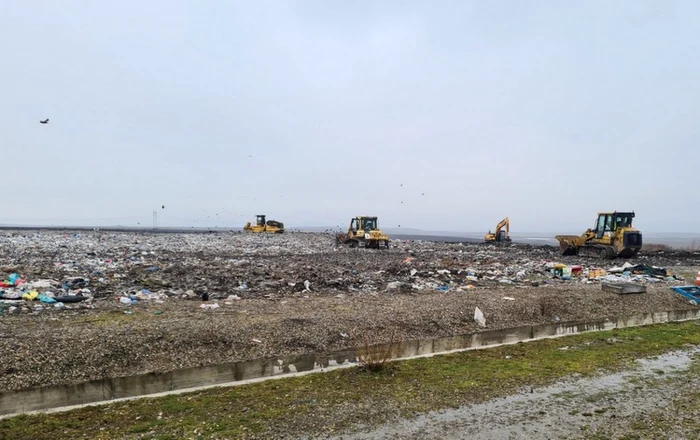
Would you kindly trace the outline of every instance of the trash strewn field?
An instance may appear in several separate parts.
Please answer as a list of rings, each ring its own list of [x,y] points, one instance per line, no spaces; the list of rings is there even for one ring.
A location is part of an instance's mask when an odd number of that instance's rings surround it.
[[[91,232],[4,232],[0,233],[0,345],[1,389],[16,389],[251,359],[262,357],[338,349],[356,345],[366,331],[374,333],[378,342],[395,330],[397,339],[420,339],[475,332],[482,328],[504,328],[537,323],[556,322],[698,307],[671,290],[670,286],[692,284],[700,264],[700,252],[666,251],[643,254],[631,261],[602,261],[559,256],[555,247],[393,241],[391,250],[338,249],[331,234],[294,233],[281,235],[222,234],[147,234]],[[620,295],[601,290],[603,283],[636,283],[648,287],[644,294]]]

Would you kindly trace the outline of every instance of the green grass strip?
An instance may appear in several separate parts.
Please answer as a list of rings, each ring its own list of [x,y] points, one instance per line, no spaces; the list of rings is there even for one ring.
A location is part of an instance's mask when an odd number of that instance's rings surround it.
[[[38,439],[87,438],[96,439],[135,438],[176,439],[187,438],[272,438],[287,434],[313,435],[339,433],[350,428],[376,425],[396,416],[408,417],[424,412],[475,403],[515,393],[525,388],[546,385],[575,373],[587,375],[630,368],[634,360],[700,344],[700,326],[695,322],[665,324],[586,334],[392,363],[382,371],[373,373],[357,368],[337,370],[327,373],[267,381],[254,384],[91,407],[60,413],[20,416],[0,421],[0,439]]]

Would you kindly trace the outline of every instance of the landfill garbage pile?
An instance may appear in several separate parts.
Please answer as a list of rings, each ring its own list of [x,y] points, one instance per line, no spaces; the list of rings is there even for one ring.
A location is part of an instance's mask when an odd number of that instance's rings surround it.
[[[415,241],[395,241],[389,250],[350,249],[336,246],[331,234],[294,233],[278,235],[221,233],[217,234],[147,234],[92,232],[2,232],[0,238],[0,314],[94,308],[94,299],[106,299],[124,305],[132,305],[142,302],[162,303],[169,299],[276,298],[314,295],[415,294],[428,291],[461,292],[477,289],[501,288],[505,285],[528,287],[596,282],[683,283],[683,268],[700,264],[700,253],[666,251],[640,257],[630,262],[589,260],[576,257],[560,257],[555,247],[511,244],[494,246],[478,243],[442,243]],[[660,263],[673,265],[668,269],[655,265]]]
[[[558,248],[515,244],[449,243],[393,240],[391,249],[352,249],[336,246],[333,234],[292,233],[275,235],[222,233],[212,234],[153,234],[97,232],[3,232],[0,237],[0,352],[12,354],[0,357],[0,389],[19,389],[260,358],[349,348],[363,330],[396,328],[400,340],[431,338],[540,323],[564,322],[697,307],[669,287],[692,283],[700,265],[700,252],[666,251],[638,255],[634,260],[603,261],[559,256]],[[643,295],[618,295],[602,291],[601,284],[613,282],[638,283],[649,287]]]

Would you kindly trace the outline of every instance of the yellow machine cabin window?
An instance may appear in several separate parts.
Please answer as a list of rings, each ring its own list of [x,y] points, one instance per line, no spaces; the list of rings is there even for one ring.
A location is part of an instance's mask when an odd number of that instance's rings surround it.
[[[365,219],[364,222],[364,229],[367,231],[372,231],[377,229],[377,219],[375,218],[373,219]]]
[[[618,214],[615,218],[615,224],[617,228],[628,227],[630,227],[632,223],[632,216],[628,214]]]

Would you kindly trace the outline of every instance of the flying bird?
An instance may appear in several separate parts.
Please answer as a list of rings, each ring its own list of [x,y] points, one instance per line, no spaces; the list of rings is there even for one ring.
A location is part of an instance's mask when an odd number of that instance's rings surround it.
[[[50,121],[49,120],[48,118],[44,120],[43,120],[38,121],[42,124],[46,124]]]
[[[166,206],[162,205],[162,209],[165,209],[165,207]]]

